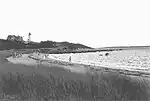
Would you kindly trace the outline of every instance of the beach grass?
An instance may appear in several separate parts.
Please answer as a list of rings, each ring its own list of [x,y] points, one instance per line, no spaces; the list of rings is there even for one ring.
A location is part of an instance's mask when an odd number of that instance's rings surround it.
[[[0,53],[0,64],[1,62],[0,69],[0,101],[148,101],[149,99],[150,92],[149,91],[150,87],[148,79],[138,76],[134,76],[130,75],[130,76],[124,74],[120,74],[115,72],[110,72],[100,71],[90,74],[92,73],[87,73],[85,74],[70,72],[60,67],[55,66],[47,67],[46,67],[42,65],[41,64],[39,68],[35,68],[34,66],[27,66],[25,65],[8,63],[8,61],[4,58],[9,54],[7,53]]]

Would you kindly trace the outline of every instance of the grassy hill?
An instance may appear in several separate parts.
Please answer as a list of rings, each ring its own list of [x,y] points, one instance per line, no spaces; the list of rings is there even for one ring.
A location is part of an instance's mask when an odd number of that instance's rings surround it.
[[[55,48],[70,49],[68,50],[72,49],[70,50],[81,48],[91,49],[91,47],[85,46],[86,45],[72,43],[66,42],[61,42],[47,41],[42,41],[38,43],[39,42],[33,42],[26,44],[28,43],[25,43],[17,41],[12,41],[8,40],[0,39],[0,50],[15,49],[32,49],[47,48]]]
[[[20,49],[25,48],[25,44],[21,42],[12,41],[1,39],[0,40],[0,50],[14,49]]]

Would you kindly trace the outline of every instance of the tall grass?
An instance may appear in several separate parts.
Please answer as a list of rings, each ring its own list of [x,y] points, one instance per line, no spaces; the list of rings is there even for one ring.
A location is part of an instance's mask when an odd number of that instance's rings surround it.
[[[0,101],[134,101],[148,101],[148,95],[149,97],[148,90],[148,82],[139,77],[135,80],[127,76],[114,73],[95,73],[94,75],[90,74],[86,74],[88,75],[88,81],[76,80],[72,79],[68,79],[62,76],[57,78],[52,74],[54,73],[49,73],[48,77],[45,77],[36,73],[33,73],[33,75],[27,76],[18,72],[14,73],[9,72],[5,74],[3,73],[0,74]]]

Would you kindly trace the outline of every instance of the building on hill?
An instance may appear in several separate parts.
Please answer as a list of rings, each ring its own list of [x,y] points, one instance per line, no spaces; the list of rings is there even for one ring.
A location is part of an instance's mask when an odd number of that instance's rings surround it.
[[[7,40],[11,41],[15,41],[24,42],[23,37],[18,35],[19,36],[12,35],[8,35]]]

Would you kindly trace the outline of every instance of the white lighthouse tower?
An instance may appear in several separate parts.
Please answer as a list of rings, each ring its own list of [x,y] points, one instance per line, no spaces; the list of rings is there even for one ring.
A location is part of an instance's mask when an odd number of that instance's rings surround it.
[[[28,43],[32,42],[31,41],[31,33],[29,33],[28,36]]]

